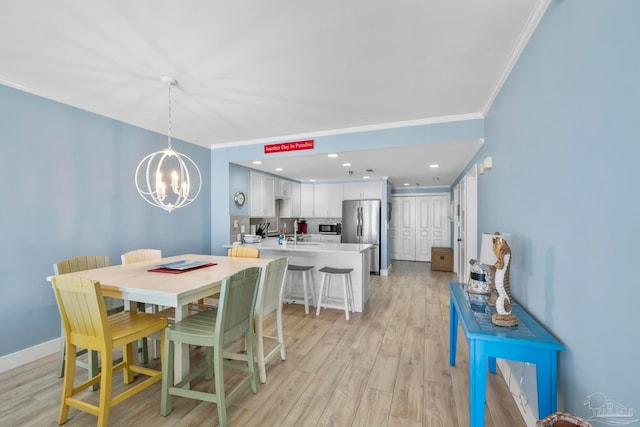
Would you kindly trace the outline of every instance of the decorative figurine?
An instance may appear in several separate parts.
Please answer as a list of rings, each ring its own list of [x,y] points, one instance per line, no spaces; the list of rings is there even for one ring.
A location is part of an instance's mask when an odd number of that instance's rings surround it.
[[[497,259],[495,266],[495,277],[494,281],[496,290],[498,294],[495,304],[497,313],[493,314],[491,319],[493,323],[499,326],[516,326],[519,322],[518,317],[511,312],[512,302],[512,298],[510,286],[510,274],[511,250],[506,240],[497,236],[493,238],[493,251]]]

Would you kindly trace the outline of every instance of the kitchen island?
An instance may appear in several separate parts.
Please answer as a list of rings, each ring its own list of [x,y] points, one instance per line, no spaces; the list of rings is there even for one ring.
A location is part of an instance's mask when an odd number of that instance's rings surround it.
[[[319,290],[322,276],[318,271],[321,267],[352,268],[351,276],[353,286],[355,311],[361,313],[370,295],[370,278],[369,269],[371,244],[304,242],[289,242],[285,245],[278,245],[278,238],[265,238],[260,243],[244,245],[259,249],[263,258],[275,258],[285,256],[289,258],[289,264],[314,266],[313,275],[316,296]],[[343,301],[342,292],[342,286],[339,280],[334,277],[329,296],[332,299]],[[303,294],[302,285],[299,281],[299,275],[294,275],[295,280],[292,284],[292,294],[299,297]],[[297,298],[287,298],[287,300],[303,304],[303,297]],[[226,245],[224,247],[229,248],[237,245]]]

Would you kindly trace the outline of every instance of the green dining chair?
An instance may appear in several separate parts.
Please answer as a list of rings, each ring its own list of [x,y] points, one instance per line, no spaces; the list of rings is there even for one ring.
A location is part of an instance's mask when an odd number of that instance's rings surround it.
[[[279,353],[282,361],[286,360],[282,316],[282,306],[284,286],[288,263],[288,257],[282,257],[272,260],[264,269],[263,276],[258,289],[254,315],[255,347],[255,361],[258,367],[260,383],[266,383],[267,379],[266,372],[266,363]],[[264,317],[276,311],[276,330],[277,336],[264,335]],[[248,353],[231,353],[225,352],[224,357],[236,360],[248,361]],[[269,352],[265,355],[265,342],[273,343],[269,347]]]
[[[176,396],[216,403],[220,427],[227,426],[227,402],[237,396],[249,384],[253,393],[257,393],[257,383],[253,347],[253,322],[254,310],[261,271],[259,267],[251,267],[225,278],[222,283],[218,307],[207,310],[185,318],[165,330],[163,377],[161,395],[161,416],[167,416],[172,410],[172,396]],[[205,360],[185,374],[181,381],[174,385],[174,357],[176,344],[183,344],[206,347]],[[244,335],[248,361],[243,363],[223,358],[224,346]],[[204,380],[214,380],[215,393],[182,388],[199,376],[204,374]],[[227,394],[224,384],[224,373],[226,367],[246,373],[240,381],[236,382],[234,377],[234,386]]]

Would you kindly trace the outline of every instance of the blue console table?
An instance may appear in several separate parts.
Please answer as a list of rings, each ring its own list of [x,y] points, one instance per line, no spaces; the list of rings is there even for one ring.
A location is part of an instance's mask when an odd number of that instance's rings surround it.
[[[516,326],[510,327],[495,326],[491,321],[491,316],[496,310],[486,304],[487,296],[467,293],[464,284],[451,282],[449,285],[451,298],[450,309],[450,365],[455,366],[458,323],[460,319],[469,349],[470,427],[479,427],[484,425],[484,418],[487,372],[487,368],[492,373],[496,373],[496,358],[508,359],[536,364],[538,404],[538,413],[540,420],[556,411],[557,397],[557,353],[563,350],[563,346],[536,321],[518,304],[514,302],[512,310],[521,322]]]

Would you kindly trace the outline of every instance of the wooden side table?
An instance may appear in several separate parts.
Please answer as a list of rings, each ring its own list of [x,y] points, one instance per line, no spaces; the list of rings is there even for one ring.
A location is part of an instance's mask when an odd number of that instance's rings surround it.
[[[496,310],[486,304],[487,296],[466,293],[465,284],[449,282],[451,300],[450,305],[450,365],[455,366],[458,323],[460,319],[469,348],[470,390],[470,427],[484,427],[484,418],[487,372],[487,368],[492,373],[496,373],[496,358],[508,359],[536,364],[538,411],[540,420],[556,411],[557,399],[557,353],[563,350],[563,346],[518,304],[514,301],[512,309],[521,322],[515,327],[500,327],[491,323],[491,316]]]

